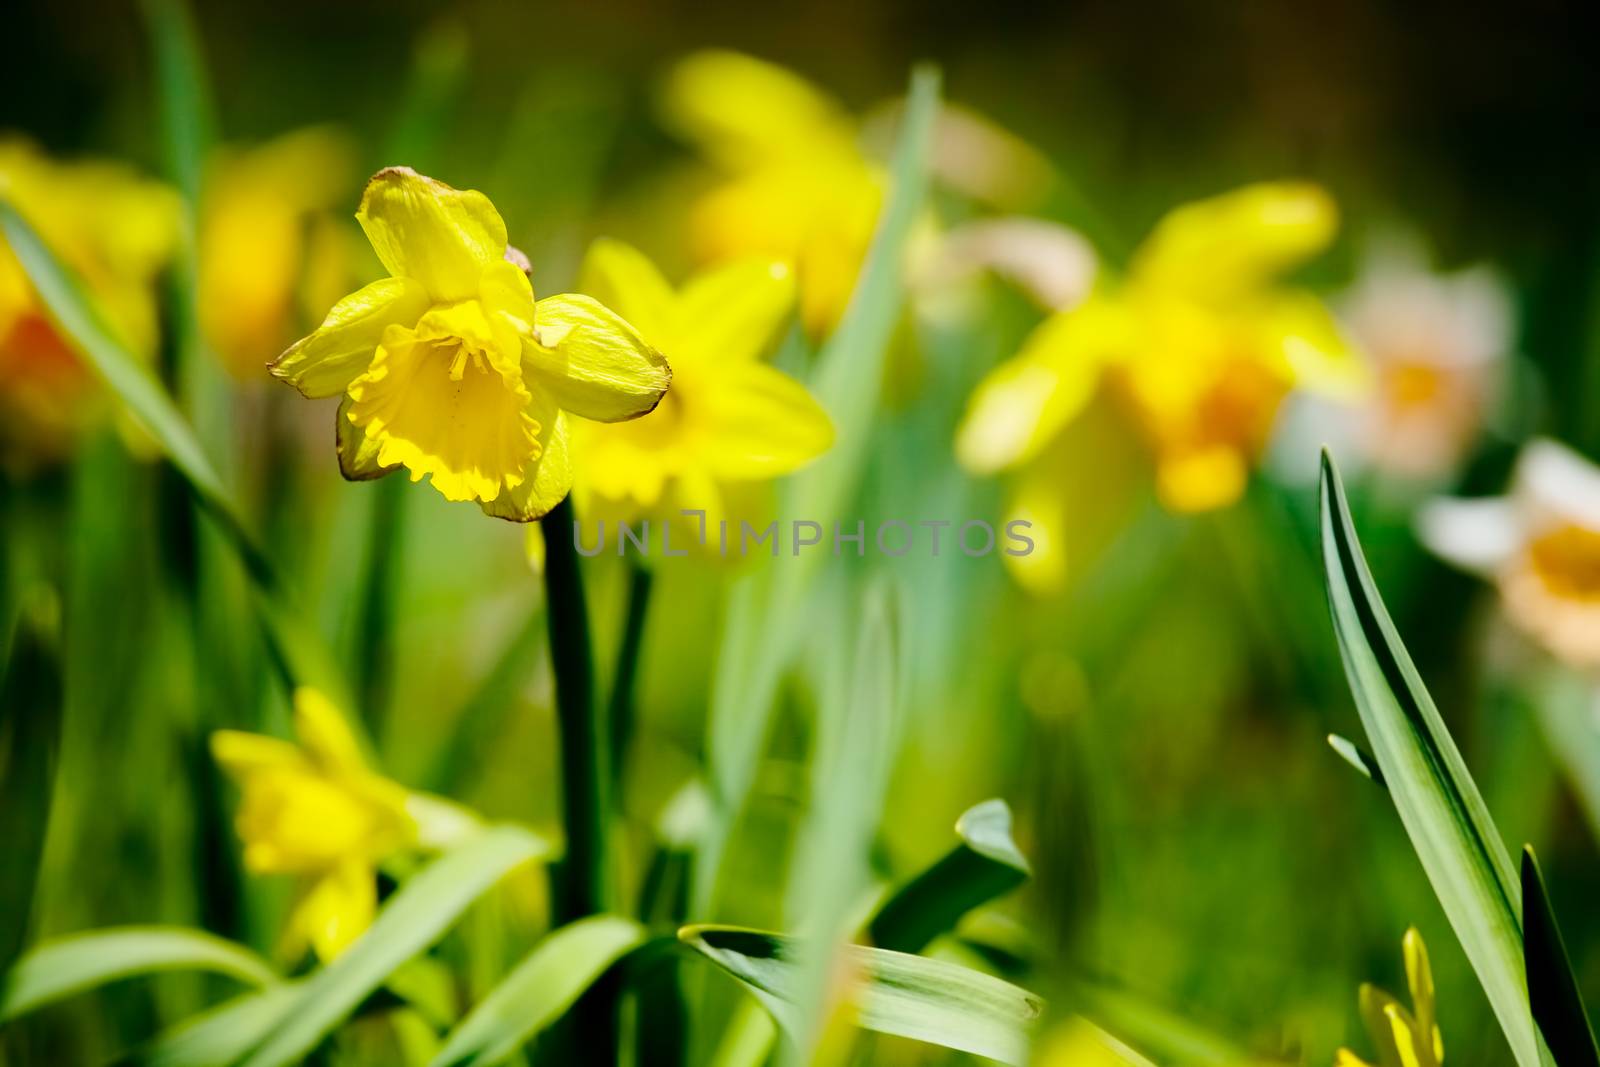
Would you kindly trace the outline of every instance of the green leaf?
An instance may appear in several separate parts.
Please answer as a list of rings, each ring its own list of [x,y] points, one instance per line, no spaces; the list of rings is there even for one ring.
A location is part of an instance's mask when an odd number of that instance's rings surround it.
[[[825,525],[839,516],[861,482],[890,342],[904,294],[904,252],[926,192],[932,130],[939,107],[939,74],[935,68],[916,69],[890,173],[891,192],[847,311],[817,360],[816,395],[835,425],[836,439],[828,453],[789,481],[784,514],[801,515]],[[697,853],[693,884],[694,912],[707,912],[715,892],[727,837],[751,787],[761,751],[770,730],[778,686],[799,641],[798,606],[809,598],[815,553],[762,569],[733,584],[724,623],[711,699],[708,757],[713,808],[704,843]]]
[[[301,983],[285,982],[237,997],[182,1021],[121,1061],[126,1067],[214,1067],[235,1062],[252,1047],[262,1041],[301,994]]]
[[[952,929],[961,916],[976,907],[1021,885],[1031,874],[1029,866],[1011,838],[1012,813],[1003,799],[991,799],[972,807],[961,816],[955,827],[960,843],[898,891],[882,907],[867,928],[874,945],[903,952],[919,952],[937,936]]]
[[[1577,981],[1545,889],[1543,877],[1531,845],[1524,848],[1521,867],[1524,934],[1524,956],[1530,1004],[1534,1018],[1559,1067],[1600,1067],[1600,1055]]]
[[[61,734],[64,693],[59,637],[59,603],[53,591],[42,586],[26,598],[12,635],[0,693],[0,841],[4,841],[5,861],[0,864],[0,899],[7,903],[0,917],[0,968],[10,968],[25,942],[44,849]]]
[[[190,207],[199,203],[204,167],[214,136],[214,118],[209,81],[204,71],[198,37],[189,13],[182,0],[144,0],[144,12],[153,47],[165,155],[169,174]]]
[[[1027,1062],[1030,1029],[1042,1013],[1042,1001],[1035,995],[992,976],[954,964],[884,949],[844,945],[841,973],[849,974],[854,985],[850,993],[857,1025],[867,1030],[909,1038],[1011,1064]],[[744,983],[768,1008],[792,1037],[805,1020],[795,1018],[797,987],[801,981],[796,960],[797,941],[784,936],[735,927],[693,926],[682,929],[678,937]]]
[[[176,405],[145,365],[122,344],[80,279],[56,258],[33,227],[9,200],[0,194],[0,230],[57,328],[153,437],[201,503],[223,529],[258,591],[257,610],[270,640],[294,683],[318,685],[339,703],[349,706],[344,687],[327,651],[316,638],[316,631],[292,604],[265,552],[250,532],[237,505]]]
[[[22,957],[6,977],[0,996],[0,1021],[9,1020],[75,994],[121,978],[166,971],[201,970],[227,975],[247,984],[264,987],[278,980],[272,969],[249,949],[202,931],[176,927],[116,927],[73,935],[38,945]]]
[[[1510,859],[1479,793],[1397,633],[1377,591],[1358,542],[1338,474],[1324,452],[1321,490],[1322,544],[1331,615],[1351,689],[1372,750],[1405,829],[1440,902],[1489,999],[1519,1065],[1533,1067],[1540,1063],[1539,1045],[1529,1010],[1523,972],[1519,893]]]
[[[548,934],[450,1034],[433,1063],[435,1067],[470,1064],[479,1067],[503,1062],[568,1009],[589,986],[617,960],[646,941],[646,929],[630,919],[602,915],[579,920]]]
[[[439,939],[470,904],[518,864],[549,855],[548,844],[536,835],[519,827],[503,825],[492,828],[447,852],[405,883],[384,906],[370,929],[342,955],[306,980],[269,1029],[269,1036],[246,1061],[248,1067],[267,1067],[299,1062],[395,970]]]
[[[1347,762],[1350,766],[1377,785],[1381,786],[1385,785],[1381,770],[1372,757],[1352,741],[1338,734],[1329,734],[1326,740],[1334,752]]]

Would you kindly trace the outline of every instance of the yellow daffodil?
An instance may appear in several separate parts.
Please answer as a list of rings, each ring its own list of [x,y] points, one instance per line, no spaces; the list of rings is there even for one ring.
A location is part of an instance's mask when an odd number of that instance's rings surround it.
[[[585,260],[581,285],[632,321],[649,343],[670,355],[674,371],[672,388],[655,412],[626,424],[580,423],[581,461],[578,466],[577,498],[584,513],[625,521],[648,515],[676,516],[681,508],[704,509],[712,523],[723,513],[727,491],[792,472],[825,451],[834,439],[831,422],[803,385],[759,360],[775,343],[793,313],[795,290],[792,272],[781,263],[757,259],[710,269],[675,292],[644,254],[618,241],[596,241]]]
[[[1361,384],[1360,366],[1342,340],[1329,312],[1310,293],[1276,284],[1276,276],[1325,247],[1336,230],[1336,209],[1323,190],[1302,183],[1257,185],[1178,208],[1165,217],[1137,253],[1121,283],[1104,283],[1081,304],[1051,316],[1028,338],[1019,354],[990,373],[973,393],[955,445],[963,466],[978,475],[1028,467],[1042,456],[1106,383],[1121,401],[1154,454],[1159,498],[1174,511],[1191,512],[1227,506],[1243,493],[1251,466],[1266,444],[1283,398],[1297,388],[1349,394]],[[1018,517],[1031,519],[1044,540],[1037,551],[1016,561],[1019,572],[1042,576],[1041,588],[1059,581],[1064,568],[1051,543],[1063,520],[1048,472],[1023,470],[1027,491],[1012,503]]]
[[[1514,469],[1510,494],[1503,497],[1435,500],[1418,515],[1418,533],[1425,544],[1441,558],[1496,583],[1506,614],[1514,624],[1567,664],[1589,668],[1600,666],[1600,467],[1556,442],[1538,439],[1525,447]]]
[[[487,198],[477,191],[461,191],[400,166],[380,171],[368,182],[357,218],[390,276],[338,301],[320,328],[279,356],[270,370],[309,397],[343,396],[337,419],[339,462],[347,479],[375,479],[404,465],[414,482],[430,475],[433,487],[452,501],[475,501],[490,515],[522,522],[538,518],[564,498],[572,483],[567,413],[606,422],[634,419],[655,409],[671,379],[668,362],[613,311],[587,296],[565,294],[535,300],[527,275],[508,255],[506,225]]]
[[[1403,954],[1412,1007],[1409,1011],[1390,995],[1366,983],[1361,986],[1359,996],[1360,1009],[1370,1035],[1378,1050],[1377,1067],[1439,1067],[1444,1057],[1442,1038],[1436,1019],[1434,986],[1425,946],[1415,928],[1408,930],[1403,939]],[[1347,1049],[1339,1049],[1335,1067],[1368,1067],[1366,1062]]]
[[[0,140],[0,191],[39,232],[50,249],[84,281],[115,331],[136,355],[153,360],[158,340],[159,313],[155,282],[175,252],[179,229],[179,201],[171,190],[112,163],[62,163],[49,159],[28,143]],[[0,238],[0,450],[10,456],[38,459],[59,458],[70,446],[78,430],[102,417],[108,406],[106,394],[50,320],[14,254]]]
[[[286,135],[260,146],[225,154],[214,163],[207,176],[199,234],[199,313],[206,338],[233,374],[246,379],[261,376],[263,366],[297,336],[307,312],[316,317],[347,290],[355,261],[349,233],[330,213],[354,181],[352,150],[344,137],[327,128],[311,128]]]
[[[694,250],[703,261],[714,263],[757,257],[775,258],[792,265],[799,279],[801,320],[814,336],[827,332],[843,312],[869,245],[884,198],[886,175],[860,151],[857,124],[840,104],[792,72],[752,57],[727,51],[703,51],[681,60],[668,77],[664,99],[665,118],[679,133],[699,147],[726,178],[696,205],[690,223]]]
[[[242,801],[236,822],[246,867],[257,874],[293,874],[301,880],[301,891],[285,934],[291,953],[309,944],[324,961],[337,955],[369,926],[376,908],[376,867],[385,857],[418,841],[418,826],[408,808],[409,794],[403,787],[370,771],[341,713],[318,691],[302,687],[294,696],[294,726],[300,744],[228,729],[211,735],[213,757],[241,787]]]

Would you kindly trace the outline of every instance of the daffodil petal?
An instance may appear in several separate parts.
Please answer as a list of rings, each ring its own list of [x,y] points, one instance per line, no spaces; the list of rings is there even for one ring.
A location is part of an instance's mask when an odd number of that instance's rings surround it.
[[[291,347],[269,365],[272,375],[291,384],[309,399],[334,396],[344,392],[352,380],[368,368],[385,329],[390,325],[413,326],[430,306],[427,293],[419,282],[399,277],[379,280],[338,301],[318,329]]]
[[[956,439],[957,456],[967,470],[981,475],[1012,467],[1038,454],[1091,400],[1116,343],[1113,318],[1093,305],[1049,317],[1030,337],[1019,355],[990,372],[974,391]]]
[[[1432,552],[1448,563],[1467,571],[1487,575],[1493,574],[1520,550],[1527,535],[1520,510],[1511,498],[1497,497],[1476,499],[1441,498],[1426,503],[1416,514],[1415,526],[1419,540]]]
[[[700,409],[682,417],[693,417],[705,443],[704,462],[707,470],[724,479],[767,478],[791,472],[828,450],[834,439],[834,428],[827,414],[801,383],[765,364],[745,363],[719,369],[716,388],[695,399]]]
[[[1426,1041],[1433,1060],[1437,1062],[1443,1059],[1442,1038],[1436,1023],[1435,1006],[1435,986],[1425,945],[1415,928],[1409,928],[1403,939],[1403,952],[1409,990],[1415,1015],[1415,1028],[1417,1035]]]
[[[1317,185],[1301,182],[1260,183],[1178,207],[1163,218],[1137,255],[1131,274],[1139,283],[1202,292],[1246,290],[1316,254],[1330,243],[1338,227],[1338,211],[1331,197]]]
[[[358,774],[366,772],[366,764],[360,745],[342,713],[320,690],[305,685],[296,689],[293,695],[294,723],[296,734],[305,750],[322,769],[328,772]]]
[[[236,780],[242,781],[248,775],[261,771],[303,765],[304,757],[296,746],[284,740],[257,734],[232,730],[217,730],[210,735],[210,745],[212,756],[223,770]]]
[[[295,908],[290,920],[324,963],[340,955],[370,926],[376,911],[375,871],[359,860],[341,864],[325,876],[313,882]]]
[[[1231,444],[1222,443],[1191,447],[1183,446],[1165,449],[1157,457],[1157,490],[1162,503],[1173,512],[1194,513],[1218,509],[1232,504],[1243,495],[1249,479],[1249,462],[1245,454]]]
[[[1303,390],[1345,400],[1359,400],[1371,384],[1371,373],[1356,351],[1347,341],[1327,306],[1307,292],[1290,292],[1277,299],[1262,317],[1263,349],[1281,352],[1293,385]]]
[[[672,359],[721,366],[755,360],[771,347],[795,310],[796,290],[794,271],[782,262],[767,260],[747,260],[708,271],[689,282],[680,294],[678,308],[680,326],[669,354]]]
[[[503,260],[507,245],[506,225],[487,197],[474,190],[460,190],[404,167],[389,167],[370,178],[356,216],[384,267],[395,277],[417,279],[436,302],[464,300],[477,295],[480,276],[490,264]]]
[[[482,502],[482,510],[490,516],[517,522],[531,522],[544,516],[564,498],[573,486],[573,475],[568,418],[550,398],[535,396],[529,412],[538,427],[539,457],[530,466],[520,484],[502,493],[495,500]]]
[[[707,49],[684,58],[670,72],[662,99],[666,121],[686,137],[699,143],[715,160],[732,169],[743,169],[776,160],[792,159],[815,150],[818,142],[829,144],[852,141],[851,123],[840,106],[801,77],[779,66],[737,52]]]
[[[539,378],[539,386],[549,391],[561,409],[602,423],[633,419],[654,409],[670,385],[671,371],[665,357],[644,341],[635,328],[616,313],[588,296],[561,294],[537,301],[536,338],[523,346],[524,366]]]
[[[1393,997],[1372,985],[1363,983],[1359,989],[1358,998],[1359,1009],[1369,1034],[1377,1048],[1377,1067],[1404,1067],[1389,1014],[1391,1009],[1403,1011]]]
[[[370,480],[382,477],[400,468],[398,464],[384,465],[379,458],[381,445],[366,434],[365,430],[352,422],[348,414],[354,401],[347,396],[342,399],[335,416],[336,432],[336,451],[341,474],[346,480],[357,481]]]
[[[655,266],[642,252],[627,243],[609,238],[599,238],[590,245],[581,268],[579,288],[603,305],[614,310],[629,323],[653,346],[666,348],[676,336],[676,295]]]
[[[1024,589],[1038,597],[1054,596],[1064,588],[1070,573],[1070,555],[1066,537],[1067,519],[1062,491],[1053,468],[1046,464],[1034,464],[1023,472],[1011,498],[1005,517],[1006,525],[1016,521],[1025,522],[1029,525],[1016,531],[1032,542],[1031,550],[1019,555],[1026,547],[1009,535],[1000,539],[1006,551],[1002,558],[1006,568]]]

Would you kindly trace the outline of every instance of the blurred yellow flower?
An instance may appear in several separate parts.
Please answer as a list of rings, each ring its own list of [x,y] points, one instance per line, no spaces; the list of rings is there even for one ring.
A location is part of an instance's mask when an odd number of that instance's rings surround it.
[[[799,280],[801,321],[815,337],[834,326],[847,304],[872,237],[885,192],[886,175],[860,151],[857,124],[837,102],[795,74],[767,62],[738,53],[712,50],[689,55],[672,70],[666,83],[663,106],[667,121],[685,138],[697,144],[726,178],[697,203],[690,222],[695,253],[704,261],[715,263],[754,257],[776,258],[793,265]]]
[[[404,465],[415,482],[429,475],[435,489],[452,501],[476,501],[487,514],[516,521],[535,520],[556,505],[572,486],[567,413],[607,422],[637,418],[657,406],[672,376],[666,360],[617,314],[586,295],[556,295],[535,302],[527,274],[509,258],[505,224],[488,199],[477,191],[461,191],[400,166],[379,171],[367,184],[357,218],[390,275],[336,303],[321,327],[276,358],[270,370],[309,397],[343,396],[337,420],[339,462],[347,479],[375,479]]]
[[[4,140],[0,142],[0,190],[34,226],[51,250],[85,282],[115,331],[136,355],[153,360],[160,335],[156,281],[177,248],[180,203],[173,191],[118,164],[94,162],[64,163],[51,160],[25,141]],[[103,417],[109,401],[93,374],[56,330],[15,256],[0,237],[0,452],[35,459],[58,458],[70,447],[79,430]]]
[[[290,133],[258,147],[226,154],[215,161],[207,176],[199,232],[199,311],[204,335],[232,373],[246,379],[261,375],[265,364],[293,340],[304,318],[314,318],[346,292],[354,270],[354,252],[344,226],[330,214],[354,179],[353,150],[345,138],[329,128],[315,127]]]
[[[1600,667],[1600,467],[1556,442],[1536,439],[1525,447],[1514,470],[1510,494],[1504,497],[1436,500],[1418,512],[1418,535],[1435,554],[1461,568],[1481,574],[1496,584],[1509,620],[1564,662],[1581,667]]]
[[[418,827],[408,808],[408,791],[368,769],[358,744],[338,710],[319,691],[303,687],[294,694],[294,723],[299,745],[265,736],[229,730],[215,732],[210,740],[214,758],[239,785],[243,795],[237,822],[247,868],[258,874],[292,874],[301,878],[301,891],[285,932],[290,953],[297,954],[308,943],[323,961],[337,956],[369,926],[376,909],[376,868],[381,859],[418,841]]]
[[[724,511],[727,489],[791,473],[825,451],[833,441],[832,423],[804,386],[759,359],[774,345],[794,311],[795,291],[792,271],[781,263],[753,259],[707,270],[675,292],[643,254],[622,242],[603,240],[592,245],[583,267],[581,287],[622,313],[653,346],[671,355],[674,376],[671,388],[655,412],[632,422],[607,426],[581,421],[576,429],[581,443],[576,490],[582,511],[626,522],[642,515],[677,515],[679,508],[704,509],[713,524]]]
[[[1362,384],[1362,370],[1325,307],[1308,293],[1278,284],[1275,277],[1328,245],[1336,229],[1336,207],[1320,188],[1300,183],[1268,183],[1183,206],[1167,215],[1137,252],[1121,284],[1103,284],[1081,304],[1051,316],[1035,330],[1017,356],[993,370],[974,391],[956,440],[957,455],[969,471],[983,475],[1020,467],[1039,458],[1094,397],[1103,381],[1111,386],[1154,452],[1158,496],[1169,509],[1188,513],[1226,506],[1241,495],[1286,395],[1299,388],[1350,395]],[[1030,518],[1048,541],[1061,519],[1043,476],[1027,480],[1037,491],[1015,502],[1017,517]],[[1030,556],[1012,561],[1048,586],[1061,578],[1061,560],[1043,545]]]
[[[1409,1011],[1390,995],[1367,984],[1360,986],[1359,999],[1360,1009],[1370,1035],[1378,1050],[1377,1067],[1440,1067],[1444,1054],[1441,1034],[1436,1020],[1434,984],[1424,943],[1413,927],[1407,931],[1403,940],[1405,966],[1412,1007]],[[1335,1067],[1368,1067],[1366,1062],[1347,1049],[1339,1049]]]

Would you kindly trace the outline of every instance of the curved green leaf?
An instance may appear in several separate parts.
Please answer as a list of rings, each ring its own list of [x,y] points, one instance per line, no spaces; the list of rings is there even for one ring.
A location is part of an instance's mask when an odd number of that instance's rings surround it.
[[[120,1061],[126,1067],[214,1067],[235,1062],[251,1048],[262,1040],[301,994],[300,983],[276,983],[262,990],[242,995],[184,1020]]]
[[[387,902],[370,929],[336,960],[306,980],[269,1029],[269,1035],[246,1061],[248,1067],[264,1067],[297,1063],[400,966],[435,942],[473,901],[517,865],[549,854],[546,841],[521,827],[501,825],[474,836],[436,860],[411,879]]]
[[[256,954],[235,943],[195,929],[151,926],[113,928],[77,934],[44,943],[25,954],[7,976],[0,997],[0,1021],[8,1020],[77,993],[123,978],[166,971],[201,970],[227,975],[250,985],[265,986],[278,980],[272,969]]]
[[[1510,859],[1479,793],[1397,633],[1377,591],[1358,542],[1340,481],[1331,459],[1324,452],[1321,489],[1322,545],[1330,610],[1350,686],[1376,760],[1412,845],[1483,987],[1521,1067],[1538,1067],[1540,1056],[1523,974],[1519,891]]]
[[[1532,847],[1525,845],[1521,866],[1524,936],[1524,959],[1532,1014],[1559,1067],[1600,1067],[1600,1055],[1579,987],[1545,889],[1544,880]]]
[[[842,949],[844,965],[854,984],[850,994],[857,1024],[867,1030],[909,1038],[1011,1064],[1026,1063],[1030,1030],[1042,1013],[1042,1001],[1035,995],[992,976],[951,963],[883,949],[848,944]],[[794,1011],[801,981],[795,939],[754,930],[721,926],[690,926],[680,931],[679,938],[741,981],[766,1005],[780,1024],[793,1035],[803,1022]]]
[[[620,958],[646,941],[646,929],[630,919],[603,915],[582,919],[556,930],[543,939],[450,1034],[432,1065],[473,1065],[479,1067],[503,1062],[552,1022],[559,1018],[599,976]]]
[[[953,928],[962,915],[976,907],[1021,885],[1031,875],[1030,867],[1011,838],[1012,814],[1004,800],[995,798],[972,807],[961,816],[955,827],[960,842],[940,859],[896,892],[882,907],[867,928],[874,945],[903,952],[919,952],[937,936]]]

